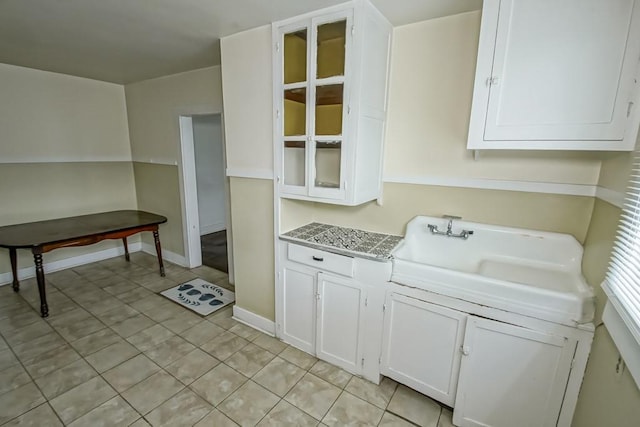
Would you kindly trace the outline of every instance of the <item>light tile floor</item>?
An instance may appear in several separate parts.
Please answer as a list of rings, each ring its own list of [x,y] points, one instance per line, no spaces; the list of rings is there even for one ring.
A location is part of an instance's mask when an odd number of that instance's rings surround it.
[[[410,426],[451,427],[451,411],[428,398],[387,378],[379,385],[363,380],[231,319],[232,310],[230,306],[204,318],[156,294],[164,289],[197,277],[233,289],[226,274],[206,267],[188,269],[166,263],[166,279],[159,276],[155,257],[139,252],[131,255],[131,263],[116,258],[46,275],[50,315],[46,320],[39,317],[39,298],[34,278],[22,281],[20,293],[14,293],[9,285],[0,288],[0,425],[7,426],[194,426],[346,426]]]

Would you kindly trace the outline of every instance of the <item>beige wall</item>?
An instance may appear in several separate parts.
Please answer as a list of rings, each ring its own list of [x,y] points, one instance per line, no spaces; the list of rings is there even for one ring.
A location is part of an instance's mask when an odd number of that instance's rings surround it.
[[[0,126],[3,142],[0,146],[0,198],[4,201],[0,213],[0,226],[18,223],[121,209],[133,209],[137,206],[127,125],[124,90],[120,85],[8,65],[0,63]],[[118,246],[120,242],[104,242],[86,247],[56,250],[43,256],[45,263],[87,254]],[[0,250],[0,274],[11,272],[7,251]],[[33,266],[33,261],[28,251],[19,251],[19,267]]]
[[[120,85],[4,64],[0,64],[0,124],[3,142],[0,146],[0,163],[21,162],[126,161],[131,159],[125,104],[124,88]]]
[[[136,201],[133,183],[133,170],[130,162],[76,162],[72,163],[42,163],[0,164],[0,196],[5,202],[0,210],[0,225],[5,225],[121,209],[136,209]],[[60,249],[44,255],[44,263],[55,261],[120,245],[119,241],[112,244],[104,244],[72,249]],[[19,251],[19,268],[33,266],[33,259],[29,251]],[[11,272],[7,250],[0,249],[0,273]]]
[[[125,86],[126,100],[133,161],[139,162],[176,164],[180,158],[179,115],[213,114],[222,112],[222,91],[219,65],[202,69],[134,83]]]
[[[135,172],[137,197],[139,208],[167,216],[168,222],[161,229],[163,248],[179,255],[184,255],[183,223],[181,177],[181,166],[179,116],[184,115],[213,114],[222,112],[222,92],[219,66],[202,69],[144,81],[126,85],[125,89],[131,147]]]
[[[274,253],[273,230],[273,186],[270,180],[231,178],[231,207],[234,254],[236,305],[268,319],[274,320]]]
[[[385,177],[410,177],[431,176],[583,184],[597,184],[600,162],[598,154],[573,152],[483,151],[475,161],[472,152],[466,149],[480,22],[480,10],[394,28],[392,52],[387,125],[385,143]]]
[[[636,427],[640,418],[640,392],[633,379],[626,369],[620,376],[616,374],[619,353],[606,328],[601,322],[602,310],[607,299],[600,285],[605,275],[621,210],[617,207],[596,199],[591,222],[585,244],[585,250],[583,258],[583,271],[587,280],[596,292],[596,320],[597,327],[573,422],[574,427],[599,427],[603,426]]]
[[[168,218],[167,223],[160,225],[160,233],[162,248],[178,254],[184,254],[183,234],[180,195],[178,166],[133,162],[133,168],[135,179],[138,209],[147,211],[162,215]],[[149,244],[153,244],[153,237],[144,232],[143,241]]]
[[[601,284],[605,277],[622,209],[600,200],[596,200],[586,240],[584,245],[583,270],[585,277],[596,293],[596,317],[594,322],[597,326],[596,332],[573,422],[574,427],[597,427],[605,425],[628,427],[636,426],[640,417],[640,391],[627,369],[620,376],[616,372],[619,353],[601,319],[606,300]],[[624,193],[635,153],[626,153],[604,153],[598,184],[602,188]]]
[[[354,207],[339,206],[290,200],[283,200],[283,231],[301,225],[295,218],[304,217],[306,222],[315,221],[394,234],[404,234],[407,222],[417,215],[440,216],[444,214],[452,214],[459,215],[470,221],[558,232],[569,233],[576,237],[580,242],[584,241],[589,223],[594,200],[590,197],[461,188],[387,183],[384,186],[384,204],[380,206],[373,202]]]
[[[273,172],[273,116],[271,26],[265,26],[221,39],[222,71],[222,79],[224,90],[225,132],[227,144],[227,166],[230,170],[244,169]]]

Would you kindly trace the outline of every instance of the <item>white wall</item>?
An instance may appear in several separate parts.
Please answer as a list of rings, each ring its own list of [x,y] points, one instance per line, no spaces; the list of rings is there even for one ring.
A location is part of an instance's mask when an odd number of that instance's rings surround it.
[[[226,221],[225,196],[225,177],[223,153],[221,115],[192,116],[197,187],[198,206],[200,230],[201,235],[208,234],[225,229]]]

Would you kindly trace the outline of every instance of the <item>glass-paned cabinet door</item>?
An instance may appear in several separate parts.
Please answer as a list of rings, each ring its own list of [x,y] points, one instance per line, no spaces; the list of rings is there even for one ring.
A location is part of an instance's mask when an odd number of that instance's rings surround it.
[[[307,29],[305,28],[285,34],[283,38],[284,52],[284,67],[283,71],[284,77],[284,84],[298,83],[307,81]]]
[[[334,22],[325,23],[317,26],[316,49],[316,79],[322,79],[337,76],[344,76],[345,72],[346,29],[348,19],[344,18]]]
[[[283,33],[281,41],[283,45],[282,54],[282,90],[280,123],[281,127],[280,142],[282,146],[281,165],[282,169],[281,184],[286,192],[296,194],[307,194],[307,162],[308,156],[307,149],[309,137],[308,86],[308,75],[309,31],[307,27],[297,27]]]
[[[313,169],[309,192],[311,196],[330,198],[343,198],[345,193],[344,182],[344,173],[345,157],[344,153],[345,117],[345,77],[348,49],[347,27],[349,29],[351,19],[349,14],[343,13],[324,17],[320,20],[314,20],[312,24],[313,51],[311,91],[314,103],[312,112],[313,116],[312,142],[313,148],[309,164]]]

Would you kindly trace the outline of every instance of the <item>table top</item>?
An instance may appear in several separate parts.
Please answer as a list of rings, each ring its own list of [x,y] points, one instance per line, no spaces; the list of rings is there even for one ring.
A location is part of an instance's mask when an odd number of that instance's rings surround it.
[[[56,219],[19,224],[0,227],[0,247],[11,248],[30,248],[42,245],[117,231],[122,231],[140,227],[165,223],[168,219],[163,216],[143,211],[133,210],[121,210],[108,212]]]

